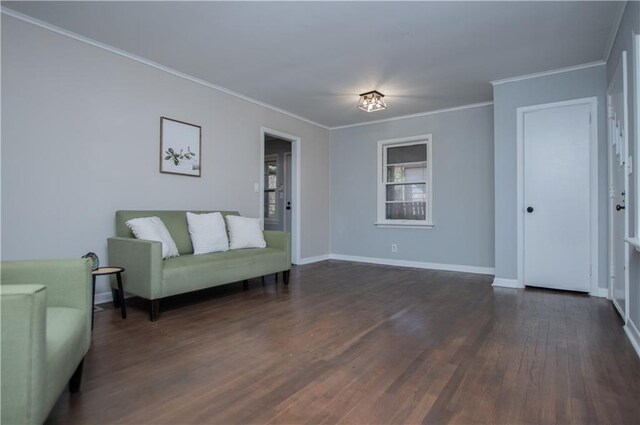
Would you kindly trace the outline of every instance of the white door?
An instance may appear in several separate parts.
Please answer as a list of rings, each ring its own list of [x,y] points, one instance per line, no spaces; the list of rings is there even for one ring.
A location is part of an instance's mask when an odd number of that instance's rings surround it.
[[[626,51],[623,51],[618,65],[607,92],[608,110],[608,138],[609,168],[609,224],[610,238],[609,242],[610,264],[610,296],[614,305],[625,320],[628,308],[628,264],[629,258],[628,247],[624,240],[628,233],[629,217],[626,208],[626,198],[628,190],[628,172],[627,165],[629,149],[627,127],[628,120],[627,99]]]
[[[291,190],[292,186],[291,181],[292,172],[291,161],[292,156],[291,153],[285,153],[284,157],[285,161],[284,178],[285,207],[284,222],[284,230],[290,233],[291,229]]]
[[[586,292],[590,292],[590,235],[591,231],[590,178],[590,117],[591,105],[586,102],[526,111],[523,118],[524,216],[524,285]]]
[[[611,269],[610,276],[611,298],[615,306],[623,318],[625,319],[626,301],[625,267],[627,246],[624,240],[625,236],[625,195],[624,181],[626,177],[624,164],[620,165],[618,158],[615,152],[611,152],[609,165],[611,173],[611,180],[609,204],[611,221],[611,255],[610,253]],[[613,146],[609,147],[613,151]]]

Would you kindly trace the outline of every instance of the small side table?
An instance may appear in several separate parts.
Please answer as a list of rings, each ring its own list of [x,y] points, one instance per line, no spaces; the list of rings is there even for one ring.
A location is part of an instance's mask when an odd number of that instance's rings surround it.
[[[93,297],[95,300],[95,288],[96,276],[104,276],[116,274],[118,289],[118,294],[121,311],[121,315],[122,319],[126,319],[126,308],[124,299],[124,295],[121,276],[121,273],[125,271],[125,269],[120,267],[100,267],[92,271]],[[93,312],[92,314],[92,330],[93,328]]]

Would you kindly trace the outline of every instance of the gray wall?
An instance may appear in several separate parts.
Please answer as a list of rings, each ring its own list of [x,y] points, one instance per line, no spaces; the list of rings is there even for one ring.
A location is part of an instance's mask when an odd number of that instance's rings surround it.
[[[329,172],[330,134],[328,130],[206,87],[109,52],[3,15],[2,30],[2,259],[21,259],[77,257],[92,250],[107,264],[106,239],[114,234],[114,212],[119,209],[217,209],[238,210],[242,215],[258,217],[262,194],[254,192],[254,183],[260,180],[260,127],[264,126],[301,137],[301,256],[308,257],[328,254],[330,249]],[[166,116],[202,126],[202,178],[159,174],[159,116]]]
[[[285,184],[285,153],[292,153],[292,142],[270,137],[265,139],[265,155],[276,155],[277,157],[278,176],[277,181],[278,188]],[[280,197],[280,192],[276,192],[278,206],[277,207],[278,219],[277,223],[265,222],[264,226],[266,230],[284,230],[285,212],[285,199]],[[288,178],[290,185],[290,175]]]
[[[494,264],[493,248],[494,222],[493,159],[493,111],[491,105],[341,129],[332,131],[331,170],[332,252],[336,254],[492,268]],[[374,226],[377,216],[377,140],[406,137],[429,133],[433,135],[433,229],[415,229],[381,228]],[[398,252],[392,253],[390,247],[392,243],[398,244]]]
[[[517,108],[527,106],[596,96],[598,100],[599,188],[599,287],[607,287],[607,202],[607,157],[606,134],[606,92],[605,81],[606,67],[603,65],[579,70],[496,85],[494,89],[494,111],[495,133],[494,158],[495,168],[495,258],[496,278],[517,279],[517,210],[516,183],[517,173],[516,166]]]
[[[636,60],[633,45],[632,32],[640,35],[640,2],[628,2],[607,66],[607,87],[611,80],[620,61],[622,51],[627,51],[628,98],[629,116],[629,139],[635,164],[630,193],[628,199],[627,205],[630,215],[631,230],[630,234],[640,238],[640,231],[636,230],[636,224],[634,219],[636,215],[636,206],[640,195],[640,191],[634,183],[640,170],[640,152],[636,151],[639,136],[636,132],[636,121],[637,113],[636,109],[639,105],[635,104],[635,92],[634,65]],[[640,252],[630,249],[630,302],[629,315],[636,327],[640,329]]]

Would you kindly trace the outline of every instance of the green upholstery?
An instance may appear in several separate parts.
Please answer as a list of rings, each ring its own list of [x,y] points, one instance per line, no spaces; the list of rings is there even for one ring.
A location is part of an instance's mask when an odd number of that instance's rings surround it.
[[[0,370],[1,392],[1,423],[6,424],[38,424],[43,422],[87,352],[91,341],[91,318],[92,310],[91,268],[88,260],[84,259],[67,260],[2,262],[0,287],[1,325],[1,365]]]
[[[276,231],[264,231],[267,248],[259,249],[242,249],[194,256],[187,224],[186,211],[116,211],[116,237],[108,239],[109,264],[124,267],[126,272],[122,275],[124,291],[151,300],[157,300],[165,297],[274,273],[291,270],[291,242],[289,233]],[[177,245],[181,256],[163,260],[160,242],[136,240],[125,222],[132,218],[158,216],[164,223]],[[236,211],[219,211],[224,215],[238,215]],[[209,213],[214,211],[191,211],[195,213]],[[115,287],[115,279],[112,279],[112,287]]]
[[[286,265],[285,257],[281,249],[273,248],[266,248],[262,249],[251,249],[233,250],[201,255],[186,255],[168,259],[164,261],[163,277],[162,282],[164,296],[173,295],[242,280],[247,278],[275,273],[289,269],[291,265]]]

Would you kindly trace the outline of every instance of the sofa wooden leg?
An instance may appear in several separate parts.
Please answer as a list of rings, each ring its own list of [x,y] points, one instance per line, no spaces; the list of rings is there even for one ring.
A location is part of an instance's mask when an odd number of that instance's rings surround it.
[[[153,322],[158,320],[159,318],[159,311],[160,301],[159,299],[155,299],[150,301],[150,320]]]
[[[290,270],[287,270],[283,272],[283,280],[285,285],[288,285],[289,283]]]
[[[114,308],[116,308],[120,307],[120,297],[117,289],[113,288],[112,289],[113,304]]]
[[[248,280],[243,280],[243,290],[247,290],[248,288]]]
[[[79,392],[80,388],[81,381],[83,369],[84,359],[84,357],[76,369],[71,378],[69,381],[69,390],[71,393],[75,393]]]

